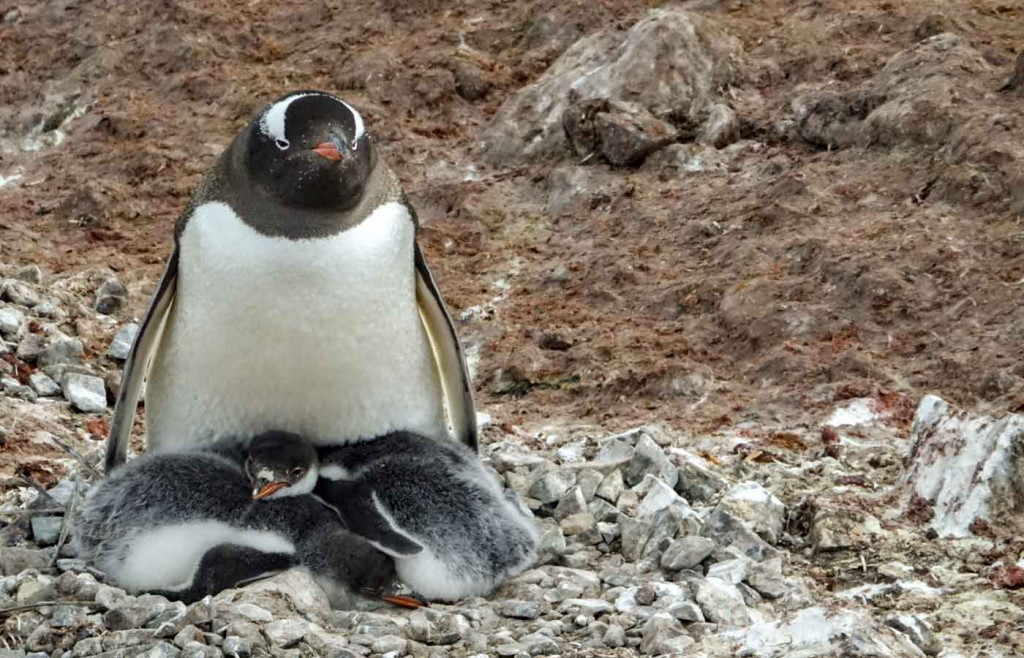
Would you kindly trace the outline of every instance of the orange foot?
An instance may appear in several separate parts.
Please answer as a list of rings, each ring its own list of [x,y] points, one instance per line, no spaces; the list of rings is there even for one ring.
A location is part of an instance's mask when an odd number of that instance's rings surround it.
[[[417,609],[425,606],[426,604],[413,597],[398,595],[386,595],[381,597],[382,600],[396,606],[411,609]]]

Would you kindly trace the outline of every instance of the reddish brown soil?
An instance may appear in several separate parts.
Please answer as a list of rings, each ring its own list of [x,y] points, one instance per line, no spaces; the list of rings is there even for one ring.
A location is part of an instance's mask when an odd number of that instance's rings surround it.
[[[842,397],[900,394],[914,400],[929,390],[968,407],[982,402],[1006,409],[1024,394],[1024,287],[1024,228],[1003,199],[932,200],[927,193],[937,174],[934,147],[827,150],[773,137],[772,124],[790,114],[789,103],[805,84],[849,90],[871,77],[894,54],[939,31],[954,31],[968,40],[992,65],[990,106],[1018,117],[1021,98],[997,93],[1022,47],[1024,9],[1007,0],[932,2],[728,0],[708,16],[741,40],[751,61],[774,60],[755,84],[766,103],[742,118],[745,136],[759,142],[720,169],[699,175],[661,177],[649,168],[627,172],[594,165],[595,192],[557,215],[542,211],[552,164],[498,172],[478,165],[480,180],[461,180],[482,130],[505,97],[536,78],[576,37],[609,25],[629,26],[654,3],[617,0],[598,2],[235,2],[211,0],[130,3],[64,1],[21,4],[18,21],[0,24],[0,137],[15,137],[53,114],[72,91],[87,111],[67,124],[64,144],[35,153],[3,152],[0,173],[20,169],[25,177],[0,191],[0,263],[36,262],[51,274],[109,265],[128,283],[155,282],[171,244],[172,222],[214,157],[263,104],[291,88],[321,88],[341,93],[363,112],[385,157],[403,179],[424,223],[421,241],[454,313],[496,298],[500,279],[510,286],[490,318],[470,320],[461,328],[468,344],[479,345],[478,398],[504,422],[598,424],[610,430],[653,419],[702,431],[748,419],[770,420],[821,408]],[[457,96],[450,68],[458,56],[480,64],[493,87],[484,100],[471,103]],[[136,294],[122,317],[139,316],[148,300]],[[553,17],[554,37],[540,29],[543,16]]]

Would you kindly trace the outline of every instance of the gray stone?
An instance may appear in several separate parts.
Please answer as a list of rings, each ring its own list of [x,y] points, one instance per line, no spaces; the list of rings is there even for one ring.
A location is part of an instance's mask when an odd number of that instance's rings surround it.
[[[649,618],[641,630],[642,642],[640,646],[642,653],[648,655],[660,655],[686,652],[688,648],[694,645],[695,641],[687,635],[678,620],[665,613],[657,613]]]
[[[634,562],[640,558],[653,530],[651,523],[624,515],[619,515],[618,522],[621,534],[622,552],[624,559]]]
[[[717,578],[734,585],[737,585],[746,579],[748,571],[748,565],[750,561],[744,558],[737,558],[718,562],[712,565],[708,570],[706,575],[710,578]]]
[[[16,598],[16,602],[18,606],[29,605],[33,605],[44,601],[53,600],[55,593],[55,587],[51,584],[46,584],[37,580],[25,580],[18,588]]]
[[[33,264],[30,264],[19,267],[13,274],[13,278],[32,284],[37,284],[41,283],[42,277],[42,272],[38,265]]]
[[[597,522],[603,522],[612,521],[616,519],[619,513],[617,508],[603,499],[595,497],[588,504],[588,510]]]
[[[95,596],[95,601],[102,611],[106,611],[121,605],[127,604],[134,600],[133,597],[129,597],[125,591],[121,589],[107,585],[100,584]]]
[[[18,305],[30,308],[36,306],[39,302],[38,294],[28,285],[22,282],[13,280],[7,280],[0,289],[2,299]]]
[[[139,325],[131,323],[122,326],[111,342],[107,352],[110,357],[120,361],[126,360],[129,356],[132,345],[139,329]]]
[[[227,619],[232,621],[236,620],[258,622],[269,622],[273,620],[273,616],[271,612],[262,607],[252,603],[246,602],[242,602],[231,605],[227,610],[221,611],[221,615]]]
[[[76,574],[68,571],[63,571],[57,578],[54,584],[57,592],[63,596],[72,596],[78,593],[82,587],[82,581],[80,581]],[[64,563],[64,560],[59,561]]]
[[[601,537],[602,541],[609,543],[620,537],[621,532],[618,523],[598,522],[596,527]]]
[[[512,618],[529,620],[536,619],[540,616],[540,603],[531,601],[513,600],[502,601],[499,611],[503,616]]]
[[[700,583],[695,594],[695,598],[707,620],[716,623],[732,626],[747,626],[751,624],[752,620],[748,609],[739,590],[733,585],[716,578],[709,578]]]
[[[63,522],[63,517],[57,516],[35,516],[31,518],[31,525],[33,537],[36,544],[43,547],[54,545],[57,542]]]
[[[183,648],[192,642],[206,643],[203,632],[194,625],[188,624],[181,629],[173,638],[173,644],[179,648]]]
[[[212,646],[196,641],[187,643],[181,650],[180,658],[221,658],[223,655],[222,651],[217,647]]]
[[[601,472],[594,469],[587,468],[580,470],[577,474],[576,482],[588,504],[594,499],[597,490],[605,477]]]
[[[7,339],[14,339],[17,335],[21,327],[25,322],[25,316],[20,310],[9,307],[0,307],[0,336]]]
[[[707,117],[701,127],[698,137],[699,142],[721,149],[739,140],[740,136],[740,123],[734,111],[729,106],[719,103],[710,106]]]
[[[771,544],[775,544],[781,536],[785,517],[785,506],[779,499],[757,482],[748,481],[737,484],[728,490],[722,497],[717,506],[744,522],[763,539]]]
[[[575,475],[569,470],[553,470],[538,475],[531,484],[528,495],[545,504],[557,503],[569,490],[575,484]]]
[[[671,506],[677,508],[680,517],[695,516],[685,500],[675,493],[674,489],[656,477],[646,475],[641,485],[647,492],[637,510],[638,518],[650,520],[661,511]],[[695,524],[699,527],[699,521]]]
[[[633,454],[635,441],[631,442],[625,440],[624,434],[604,439],[599,442],[599,453],[595,462],[605,468],[609,474],[614,469],[618,467],[623,467],[628,464]]]
[[[25,640],[25,648],[31,652],[47,652],[52,651],[55,645],[55,640],[53,632],[49,624],[44,621],[35,628],[28,636]]]
[[[631,486],[640,483],[646,475],[651,475],[660,479],[671,488],[675,487],[678,477],[678,469],[671,462],[662,450],[646,432],[638,441],[630,461],[624,470],[623,475],[626,483]]]
[[[496,470],[500,473],[505,473],[512,470],[522,468],[531,469],[548,463],[545,458],[534,453],[526,451],[517,445],[504,443],[492,450],[489,457]]]
[[[74,373],[67,375],[64,384],[64,397],[78,410],[88,413],[93,413],[103,411],[107,408],[107,399],[104,383],[101,378],[82,374]]]
[[[725,547],[734,547],[747,557],[759,561],[779,556],[778,551],[769,545],[740,520],[723,510],[716,508],[705,520],[700,532],[702,536],[707,537],[715,541],[717,545]]]
[[[609,648],[619,648],[625,646],[625,629],[617,623],[608,624],[608,627],[601,641]]]
[[[98,312],[107,315],[117,312],[123,305],[127,299],[128,294],[126,289],[116,278],[110,278],[101,285],[96,294],[93,308]]]
[[[251,655],[251,648],[249,642],[244,638],[232,635],[225,637],[221,648],[224,655],[230,658],[249,658]]]
[[[783,562],[781,558],[773,558],[759,563],[753,562],[748,564],[748,572],[746,581],[753,589],[766,598],[771,599],[781,598],[788,590],[783,577]]]
[[[594,517],[588,513],[584,513],[574,514],[563,519],[560,524],[565,536],[575,536],[594,528],[596,523]]]
[[[396,656],[401,656],[405,654],[408,643],[407,639],[394,635],[386,635],[377,639],[372,643],[371,647],[374,652],[382,654],[387,654],[394,651]]]
[[[455,89],[460,96],[469,101],[475,101],[484,97],[491,88],[491,84],[483,70],[474,64],[463,59],[455,59],[452,63],[452,70],[455,80]]]
[[[484,135],[483,150],[492,166],[555,158],[564,148],[566,138],[560,119],[573,98],[585,101],[595,99],[628,100],[636,103],[655,116],[697,116],[719,90],[738,80],[738,66],[742,51],[738,41],[718,30],[710,21],[674,7],[652,10],[626,32],[611,27],[581,39],[567,49],[537,81],[523,88],[505,100]]]
[[[406,633],[410,639],[428,645],[447,645],[456,643],[461,639],[464,631],[461,615],[449,615],[428,609],[416,611],[410,615]]]
[[[43,351],[39,358],[39,364],[43,367],[66,364],[77,365],[82,363],[84,352],[84,346],[81,340],[76,338],[64,337],[60,337],[52,342],[50,346]]]
[[[66,313],[60,308],[59,303],[54,300],[49,300],[39,303],[33,310],[40,318],[57,319],[61,319],[66,316]]]
[[[891,613],[884,618],[886,625],[906,635],[925,655],[934,656],[940,653],[942,646],[927,622],[915,615],[899,613]]]
[[[715,548],[715,541],[704,537],[692,535],[676,539],[663,554],[661,560],[661,566],[667,570],[674,571],[693,568],[709,556]]]
[[[541,633],[534,633],[522,636],[518,641],[521,646],[528,652],[530,656],[562,654],[561,643],[550,637]]]
[[[538,551],[539,557],[541,563],[554,559],[566,550],[566,541],[563,530],[558,526],[552,526],[543,532],[538,544]]]
[[[603,478],[595,493],[596,496],[614,505],[625,488],[625,484],[623,478],[621,470],[616,469]]]
[[[19,343],[16,352],[16,356],[25,363],[35,364],[46,348],[46,339],[43,335],[29,333],[25,335]]]
[[[0,387],[7,396],[34,402],[38,396],[30,387],[21,385],[18,380],[8,377],[4,377],[0,379]]]
[[[670,453],[682,462],[678,470],[678,480],[676,486],[676,491],[690,502],[710,502],[717,493],[727,487],[727,482],[711,470],[703,459],[684,450],[674,448]]]
[[[48,397],[60,395],[61,391],[60,386],[52,379],[44,373],[40,372],[35,372],[29,376],[29,386],[41,397]]]
[[[270,623],[265,627],[264,632],[271,644],[284,648],[288,648],[299,642],[309,629],[309,623],[300,619],[281,619]]]
[[[149,651],[140,655],[144,658],[178,658],[181,652],[180,649],[172,644],[165,642],[159,642],[152,647]],[[245,658],[247,657],[240,656],[236,658]]]
[[[579,486],[574,486],[565,493],[554,510],[553,515],[556,520],[561,520],[569,516],[587,512],[587,504],[583,494]]]
[[[699,605],[693,601],[683,599],[673,602],[666,608],[666,612],[676,619],[688,622],[705,622],[705,617]]]
[[[101,637],[88,637],[77,642],[72,650],[71,655],[75,658],[79,658],[83,656],[89,656],[98,654],[103,651]]]
[[[678,131],[669,124],[658,119],[641,106],[633,103],[598,98],[571,103],[562,114],[562,125],[570,146],[577,155],[584,158],[594,155],[601,155],[614,166],[635,166],[641,164],[648,155],[674,141]]]
[[[102,646],[105,651],[113,651],[141,645],[147,645],[153,643],[154,638],[154,631],[149,629],[135,629],[131,630],[115,631],[108,634],[102,638]]]

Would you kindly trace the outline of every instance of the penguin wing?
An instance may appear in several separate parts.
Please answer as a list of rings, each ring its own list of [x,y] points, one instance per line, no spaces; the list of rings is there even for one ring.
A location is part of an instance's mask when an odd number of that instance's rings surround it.
[[[125,462],[129,439],[142,386],[151,358],[155,353],[165,320],[172,306],[176,291],[179,259],[178,247],[175,245],[126,361],[117,397],[107,445],[105,467],[108,474]]]
[[[430,342],[443,390],[450,429],[455,437],[474,451],[478,450],[478,431],[471,379],[462,348],[453,323],[418,244],[415,244],[415,263],[417,278],[416,297],[421,318]]]
[[[346,527],[351,532],[361,536],[382,552],[399,559],[412,557],[422,552],[424,547],[399,529],[381,505],[372,488],[364,482],[349,480],[336,480],[320,477],[313,493],[327,505],[337,511]]]

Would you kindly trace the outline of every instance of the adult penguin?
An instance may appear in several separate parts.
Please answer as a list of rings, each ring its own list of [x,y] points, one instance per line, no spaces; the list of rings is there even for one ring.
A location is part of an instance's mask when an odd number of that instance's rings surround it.
[[[453,324],[416,241],[418,220],[396,176],[376,152],[361,115],[343,100],[325,92],[299,91],[287,94],[264,108],[224,151],[176,222],[173,250],[126,362],[105,456],[108,471],[124,463],[135,411],[147,370],[146,405],[148,449],[159,451],[206,443],[224,435],[254,435],[273,428],[299,433],[316,443],[370,438],[403,429],[441,440],[453,439],[477,449],[477,428],[469,374]]]

